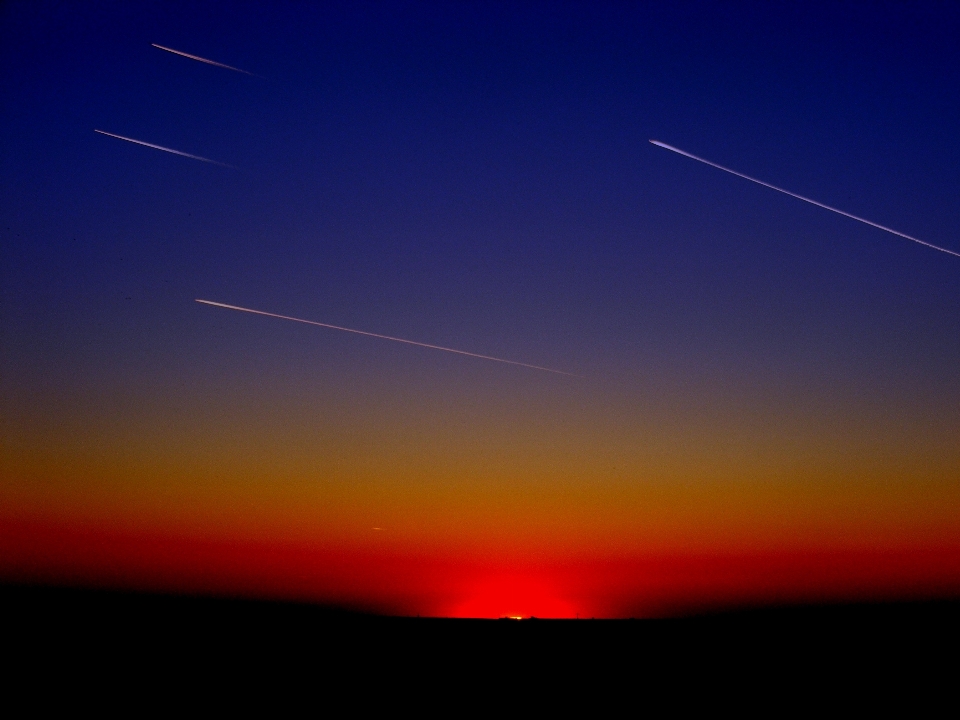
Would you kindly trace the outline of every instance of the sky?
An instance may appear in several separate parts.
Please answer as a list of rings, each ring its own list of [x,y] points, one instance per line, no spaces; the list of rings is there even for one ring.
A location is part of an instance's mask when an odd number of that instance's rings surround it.
[[[960,252],[960,7],[949,3],[523,3],[23,2],[0,8],[0,581],[303,600],[383,613],[454,616],[651,617],[744,605],[960,596],[960,260],[650,145],[652,139],[954,252]],[[555,369],[563,375],[196,303],[197,298]],[[213,164],[118,140],[95,129],[214,160]],[[163,51],[153,43],[244,70],[237,72]]]

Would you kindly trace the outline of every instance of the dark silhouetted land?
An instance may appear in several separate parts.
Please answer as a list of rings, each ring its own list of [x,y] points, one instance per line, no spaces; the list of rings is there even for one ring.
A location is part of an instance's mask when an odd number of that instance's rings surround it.
[[[36,669],[63,665],[76,668],[182,666],[215,673],[231,667],[293,664],[302,669],[320,665],[336,672],[366,672],[375,669],[406,673],[426,672],[538,673],[549,667],[560,673],[594,672],[605,668],[615,673],[683,673],[695,668],[729,672],[740,666],[770,671],[778,665],[832,668],[841,673],[873,666],[930,664],[933,670],[948,668],[935,658],[950,657],[960,636],[960,601],[940,601],[760,608],[673,619],[637,620],[470,620],[376,616],[310,604],[41,587],[3,586],[0,591],[7,651]]]

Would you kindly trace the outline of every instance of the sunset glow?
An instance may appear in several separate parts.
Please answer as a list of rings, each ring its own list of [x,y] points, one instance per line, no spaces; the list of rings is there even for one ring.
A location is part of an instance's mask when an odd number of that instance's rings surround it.
[[[960,597],[960,116],[960,5],[946,3],[857,4],[705,3],[396,3],[38,2],[0,4],[0,145],[0,583],[289,600],[389,615],[471,618],[625,618],[680,616],[738,607]]]

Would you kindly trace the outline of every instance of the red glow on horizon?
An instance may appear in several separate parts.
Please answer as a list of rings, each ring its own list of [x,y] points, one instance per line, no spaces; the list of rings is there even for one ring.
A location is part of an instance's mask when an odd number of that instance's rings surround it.
[[[570,618],[665,617],[726,608],[786,604],[960,597],[960,544],[837,550],[809,548],[790,551],[722,551],[581,559],[574,563],[557,560],[529,565],[518,561],[433,556],[413,551],[396,552],[241,537],[215,539],[160,532],[146,532],[67,523],[0,519],[0,581],[140,591],[300,601],[384,614],[466,618]]]
[[[483,578],[468,591],[466,599],[453,607],[445,614],[457,618],[573,618],[578,615],[575,606],[559,594],[557,588],[539,576],[520,573],[498,574]]]

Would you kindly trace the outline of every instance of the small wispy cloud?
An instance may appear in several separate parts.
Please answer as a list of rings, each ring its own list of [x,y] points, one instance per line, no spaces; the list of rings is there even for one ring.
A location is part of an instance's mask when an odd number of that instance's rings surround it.
[[[256,74],[239,68],[221,63],[201,57],[170,48],[153,43],[151,43],[152,46],[170,53],[210,65],[256,77],[263,77]]]
[[[207,158],[187,153],[151,143],[111,133],[94,128],[94,132],[132,143],[170,153],[189,158],[233,169],[238,169],[231,165]]]

